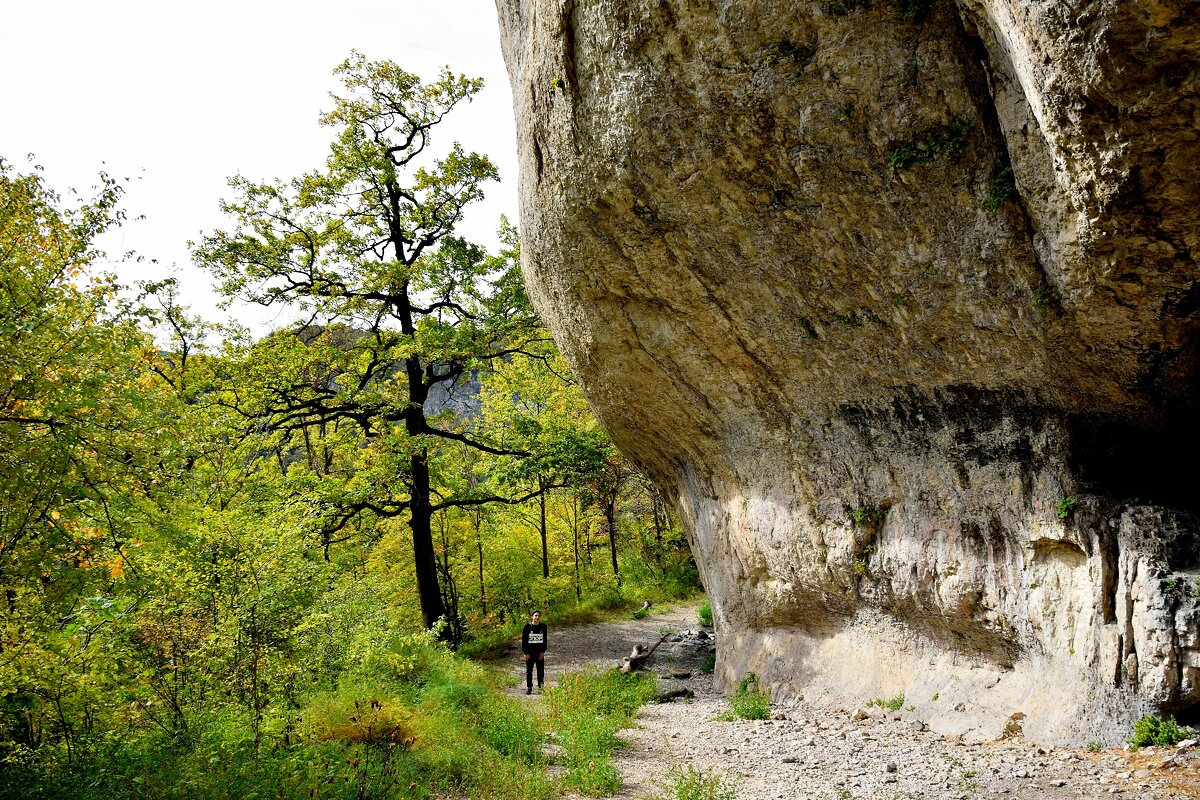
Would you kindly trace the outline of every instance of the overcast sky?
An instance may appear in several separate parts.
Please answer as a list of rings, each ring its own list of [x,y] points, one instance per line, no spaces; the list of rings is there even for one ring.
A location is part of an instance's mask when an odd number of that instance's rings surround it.
[[[146,220],[129,222],[105,247],[112,255],[130,249],[159,262],[159,268],[114,267],[125,281],[166,274],[173,263],[192,308],[209,318],[220,316],[208,275],[192,267],[185,242],[225,224],[216,203],[227,194],[226,179],[237,172],[254,179],[288,178],[322,163],[332,131],[316,124],[336,84],[331,72],[354,48],[373,59],[389,59],[424,78],[433,78],[443,66],[485,80],[485,89],[470,105],[460,108],[438,131],[443,144],[459,139],[466,148],[490,155],[503,179],[487,188],[488,199],[471,210],[460,232],[491,247],[501,212],[516,222],[516,160],[511,95],[500,52],[494,0],[341,0],[337,3],[306,0],[10,0],[0,7],[0,74],[6,75],[0,131],[0,154],[23,171],[32,152],[55,188],[93,186],[98,170],[134,179],[124,202],[130,216],[145,215]],[[260,330],[277,321],[260,310],[241,307],[228,312]]]

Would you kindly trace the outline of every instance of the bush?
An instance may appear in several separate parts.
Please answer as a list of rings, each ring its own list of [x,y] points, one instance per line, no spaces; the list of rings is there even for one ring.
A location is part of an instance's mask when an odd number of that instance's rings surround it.
[[[1154,715],[1148,715],[1139,720],[1134,727],[1133,734],[1127,741],[1135,749],[1146,746],[1172,746],[1194,734],[1193,730],[1185,726],[1179,726],[1172,716],[1164,720]]]
[[[707,653],[699,668],[700,672],[707,674],[711,674],[715,671],[716,655],[715,653]]]
[[[706,598],[698,608],[698,618],[701,625],[705,627],[713,627],[713,618],[711,604]]]
[[[690,764],[685,767],[673,765],[669,773],[668,800],[734,800],[735,795],[731,787],[723,776],[713,770],[697,770]]]

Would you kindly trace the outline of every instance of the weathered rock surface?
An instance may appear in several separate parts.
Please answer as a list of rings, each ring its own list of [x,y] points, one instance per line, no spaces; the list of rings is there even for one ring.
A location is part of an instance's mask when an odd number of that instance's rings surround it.
[[[497,0],[521,143],[524,264],[533,297],[618,445],[677,495],[722,636],[717,673],[727,686],[754,670],[780,699],[798,691],[857,699],[903,692],[936,730],[998,736],[1017,717],[1026,737],[1084,741],[1149,708],[1185,712],[1200,702],[1200,532],[1196,478],[1200,215],[1200,3],[1184,0],[1139,3],[1038,0],[853,0],[784,3],[677,0]]]

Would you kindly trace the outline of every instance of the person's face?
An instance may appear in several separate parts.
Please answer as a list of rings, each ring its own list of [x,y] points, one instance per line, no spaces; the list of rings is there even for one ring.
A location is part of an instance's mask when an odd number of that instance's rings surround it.
[[[535,612],[532,616],[532,623],[536,625],[540,623],[541,616],[539,612]]]

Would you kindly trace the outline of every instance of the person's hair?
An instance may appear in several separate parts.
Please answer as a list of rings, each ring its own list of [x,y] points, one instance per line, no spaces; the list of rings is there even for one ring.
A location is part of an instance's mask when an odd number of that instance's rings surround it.
[[[535,615],[541,616],[541,611],[537,609],[534,609],[530,614],[531,617]]]

